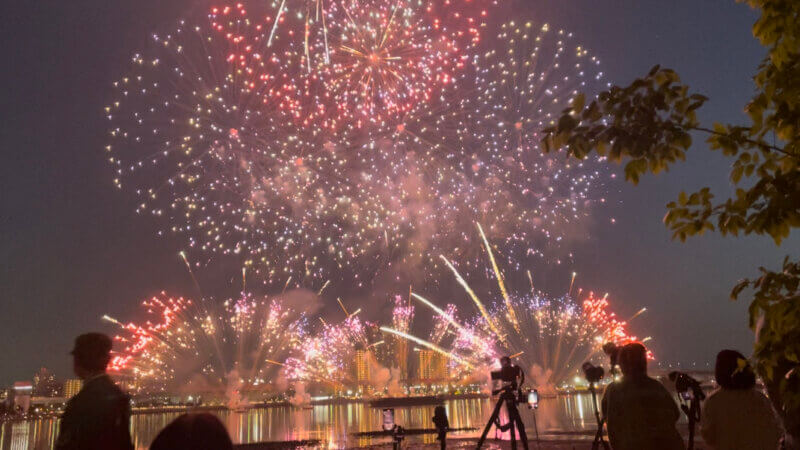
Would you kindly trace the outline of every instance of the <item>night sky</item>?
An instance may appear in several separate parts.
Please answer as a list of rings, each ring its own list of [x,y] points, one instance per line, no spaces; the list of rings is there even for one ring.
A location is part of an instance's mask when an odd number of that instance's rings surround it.
[[[106,160],[107,124],[101,110],[111,98],[110,81],[125,73],[130,55],[142,47],[151,32],[166,30],[183,14],[205,9],[205,2],[181,0],[62,0],[3,2],[0,8],[2,63],[0,142],[3,157],[0,171],[0,385],[29,378],[43,364],[65,379],[70,373],[69,352],[74,335],[91,330],[111,330],[99,320],[105,312],[124,319],[135,318],[138,301],[161,290],[193,296],[192,282],[177,255],[184,237],[156,238],[157,222],[134,214],[134,197],[112,187],[112,170]],[[638,187],[619,182],[607,196],[609,205],[598,213],[589,239],[574,248],[578,284],[612,294],[615,310],[624,318],[644,306],[649,310],[630,325],[635,334],[654,337],[651,345],[661,364],[707,365],[720,348],[737,348],[748,354],[753,336],[747,328],[746,301],[730,303],[727,293],[738,278],[756,275],[758,265],[777,266],[785,255],[799,248],[797,235],[778,248],[767,238],[725,238],[707,235],[684,244],[674,242],[661,222],[666,204],[680,192],[710,185],[721,196],[732,190],[727,178],[728,161],[708,152],[700,140],[686,162],[659,176],[645,178]],[[757,14],[732,0],[705,1],[689,0],[510,0],[518,10],[517,16],[573,31],[580,42],[601,58],[607,81],[623,85],[658,63],[676,69],[687,83],[711,98],[700,117],[705,121],[744,122],[742,108],[753,91],[751,76],[764,52],[749,32]]]

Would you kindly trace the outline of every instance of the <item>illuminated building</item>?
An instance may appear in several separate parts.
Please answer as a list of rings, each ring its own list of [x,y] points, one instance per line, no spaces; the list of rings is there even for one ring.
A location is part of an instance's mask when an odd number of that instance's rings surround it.
[[[46,368],[42,367],[33,377],[33,395],[39,397],[54,397],[60,395],[61,387],[57,382],[55,376]]]
[[[395,295],[395,306],[392,312],[392,324],[395,330],[407,333],[413,320],[414,312],[414,307],[410,305],[410,299],[411,293],[409,290],[409,299],[407,300],[399,295]],[[409,378],[408,365],[409,348],[407,339],[395,335],[394,341],[396,365],[399,369],[401,379],[406,380]]]
[[[442,355],[432,350],[420,349],[418,352],[419,361],[418,370],[418,378],[423,381],[431,381],[435,380],[439,381],[446,380],[448,377],[447,358]]]
[[[13,395],[13,404],[14,410],[23,414],[27,413],[30,407],[31,401],[31,396],[33,391],[33,387],[31,383],[27,381],[14,382],[12,389]]]
[[[81,390],[83,382],[79,379],[68,379],[64,384],[64,396],[68,399],[72,398],[75,395]]]
[[[368,383],[370,380],[369,355],[366,350],[356,350],[355,354],[354,367],[354,375],[356,380],[359,384],[364,383]]]

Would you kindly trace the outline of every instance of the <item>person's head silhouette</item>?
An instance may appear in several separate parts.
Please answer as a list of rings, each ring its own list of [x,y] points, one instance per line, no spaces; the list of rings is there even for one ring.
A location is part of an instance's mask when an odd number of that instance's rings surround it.
[[[166,426],[156,437],[149,449],[151,450],[233,450],[233,444],[224,426],[216,416],[208,413],[183,414]]]
[[[105,372],[107,366],[111,359],[112,341],[106,334],[92,332],[80,335],[75,340],[74,346],[71,352],[73,359],[73,368],[76,375],[82,379],[86,379],[98,374]]]
[[[723,350],[718,353],[715,368],[715,378],[718,384],[724,389],[742,390],[753,388],[755,385],[756,378],[754,373],[746,358],[740,352],[733,350]]]
[[[644,345],[640,343],[631,343],[626,345],[620,350],[619,359],[619,364],[623,374],[627,378],[635,378],[642,377],[647,375],[647,351]]]

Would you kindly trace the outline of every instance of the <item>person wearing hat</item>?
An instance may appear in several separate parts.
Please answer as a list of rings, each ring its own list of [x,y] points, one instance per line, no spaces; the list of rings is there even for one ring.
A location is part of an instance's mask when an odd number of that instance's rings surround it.
[[[72,351],[74,372],[83,382],[83,386],[79,393],[69,400],[61,419],[59,435],[55,446],[55,450],[133,450],[130,432],[130,399],[111,379],[106,373],[106,368],[111,359],[112,340],[102,333],[87,333],[77,337]]]

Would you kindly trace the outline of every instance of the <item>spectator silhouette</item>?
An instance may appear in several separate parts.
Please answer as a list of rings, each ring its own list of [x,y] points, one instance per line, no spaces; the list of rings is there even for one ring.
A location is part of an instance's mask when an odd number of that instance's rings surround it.
[[[216,416],[208,413],[183,414],[166,426],[156,437],[149,450],[233,450],[233,444],[224,426]]]
[[[437,438],[440,442],[441,448],[443,450],[446,448],[446,435],[449,429],[449,422],[446,413],[445,407],[440,405],[436,407],[434,411],[434,415],[432,421],[436,427],[438,435]]]
[[[77,337],[72,351],[74,372],[83,382],[83,387],[67,404],[61,419],[59,434],[55,447],[56,450],[133,450],[130,434],[130,401],[128,396],[119,389],[105,372],[111,358],[112,340],[102,333],[87,333]]]
[[[763,450],[776,449],[781,435],[779,423],[769,401],[765,395],[755,389],[755,374],[742,354],[733,350],[723,350],[716,355],[715,378],[720,387],[708,396],[703,406],[701,422],[701,434],[706,444],[716,450]]]
[[[621,348],[619,355],[619,364],[623,374],[622,380],[611,384],[607,387],[602,402],[602,409],[607,422],[609,440],[614,450],[676,450],[685,448],[683,441],[676,429],[675,425],[680,416],[680,412],[673,398],[661,383],[647,375],[646,347],[639,343],[630,343]]]

